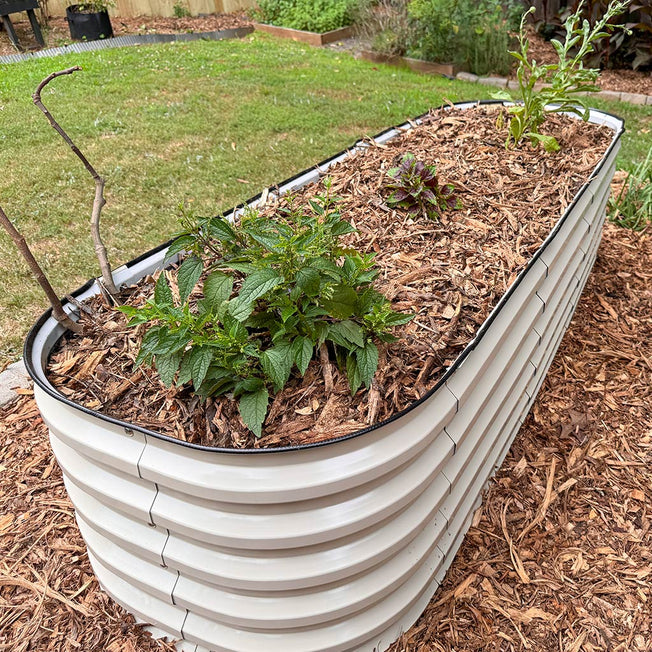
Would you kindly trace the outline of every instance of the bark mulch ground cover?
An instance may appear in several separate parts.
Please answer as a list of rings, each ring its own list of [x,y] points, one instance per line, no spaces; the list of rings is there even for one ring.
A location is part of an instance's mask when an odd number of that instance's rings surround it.
[[[577,310],[534,406],[490,488],[443,585],[419,621],[391,648],[391,652],[515,651],[552,652],[622,652],[652,650],[652,540],[650,504],[652,478],[652,232],[634,233],[607,225],[597,261]],[[61,473],[49,449],[46,430],[28,390],[0,413],[0,649],[15,652],[146,652],[172,650],[170,644],[155,641],[101,591],[94,578],[62,482]]]
[[[207,32],[250,26],[251,22],[245,12],[226,13],[192,17],[174,18],[151,16],[125,17],[112,17],[111,21],[115,37],[128,35]],[[49,25],[44,31],[47,47],[57,47],[74,42],[71,38],[68,24],[65,17],[58,16],[49,18]],[[27,50],[38,49],[30,24],[25,14],[12,15],[12,20],[21,45]],[[16,52],[5,31],[0,30],[0,55],[8,55]]]
[[[424,124],[383,145],[373,144],[328,171],[333,195],[340,198],[341,215],[359,229],[344,241],[360,251],[375,252],[380,275],[374,286],[392,301],[392,309],[416,315],[412,321],[395,329],[398,341],[380,348],[380,363],[370,392],[362,391],[351,397],[346,376],[333,366],[334,387],[329,389],[328,371],[317,359],[311,362],[304,378],[294,377],[275,397],[259,441],[240,421],[236,402],[223,396],[202,403],[189,395],[189,387],[166,389],[150,370],[133,366],[145,327],[127,328],[125,317],[97,298],[91,316],[83,316],[84,336],[69,338],[51,360],[51,382],[70,398],[100,412],[186,440],[210,446],[243,447],[305,444],[348,434],[398,413],[429,391],[472,338],[486,317],[536,250],[601,157],[612,137],[610,130],[562,116],[552,116],[545,126],[560,139],[561,151],[552,154],[528,146],[505,149],[503,130],[496,129],[497,118],[507,119],[504,108],[492,105],[468,110],[435,111]],[[428,164],[436,163],[441,185],[451,183],[462,207],[446,211],[436,220],[387,207],[386,174],[408,152]],[[151,281],[126,291],[125,303],[140,305],[152,294]],[[307,206],[306,198],[324,192],[322,184],[314,184],[290,200]],[[275,207],[262,211],[273,215]]]

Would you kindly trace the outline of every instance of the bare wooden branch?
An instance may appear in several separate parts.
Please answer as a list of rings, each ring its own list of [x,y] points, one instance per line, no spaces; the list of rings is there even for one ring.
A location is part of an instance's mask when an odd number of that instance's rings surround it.
[[[52,307],[53,315],[62,325],[71,330],[78,333],[82,331],[81,325],[73,321],[63,309],[61,302],[39,264],[34,257],[24,238],[9,219],[2,208],[0,206],[0,223],[10,236],[16,245],[40,285],[44,291]]]
[[[100,266],[102,278],[104,285],[113,298],[118,295],[118,291],[114,283],[106,249],[101,238],[100,229],[100,218],[102,209],[106,202],[104,196],[105,181],[99,174],[52,115],[42,101],[41,92],[51,81],[60,76],[72,74],[82,69],[78,65],[64,70],[52,73],[41,82],[32,96],[34,104],[42,111],[52,126],[81,161],[95,182],[95,193],[90,222],[95,251]]]

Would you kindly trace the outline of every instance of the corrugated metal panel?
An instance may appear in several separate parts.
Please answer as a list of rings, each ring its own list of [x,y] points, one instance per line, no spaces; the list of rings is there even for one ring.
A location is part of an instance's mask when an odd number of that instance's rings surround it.
[[[170,605],[174,604],[172,593],[178,578],[177,572],[163,567],[138,556],[100,533],[87,522],[78,511],[76,515],[78,526],[90,553],[101,560],[103,566],[119,577],[158,600]]]
[[[472,393],[465,393],[466,399],[460,399],[460,409],[445,430],[458,447],[463,443],[469,431],[481,429],[476,423],[487,404],[493,401],[502,399],[504,395],[505,375],[511,369],[521,369],[527,362],[528,358],[523,359],[521,349],[525,347],[530,335],[534,336],[533,327],[536,319],[543,311],[543,303],[535,293],[521,315],[517,327],[510,331],[513,335],[509,338],[504,338],[500,346],[496,346],[496,356],[482,358],[480,350],[474,351],[473,355],[477,354],[477,359],[486,367],[480,376],[481,382],[475,382]],[[486,364],[487,358],[491,361],[491,365]]]
[[[346,618],[381,601],[384,597],[399,587],[427,563],[432,563],[432,556],[444,526],[443,522],[434,520],[427,524],[415,539],[398,554],[389,559],[381,565],[346,580],[321,586],[319,591],[307,598],[305,590],[266,593],[262,595],[260,591],[249,593],[241,591],[233,592],[214,585],[180,576],[173,595],[175,604],[186,607],[192,612],[233,626],[268,630],[278,630],[318,625]]]
[[[541,334],[542,340],[539,350],[533,359],[533,363],[536,367],[535,375],[526,390],[529,395],[535,397],[543,381],[570,321],[589,273],[593,265],[602,234],[601,228],[605,218],[605,213],[596,211],[591,222],[591,237],[586,248],[586,254],[571,278],[558,291],[558,296],[548,312],[544,315],[545,319],[541,324],[537,324],[536,329]]]
[[[128,582],[116,575],[102,560],[89,550],[88,557],[94,572],[102,588],[117,602],[122,605],[131,613],[145,622],[158,624],[162,630],[174,637],[179,639],[183,638],[182,629],[187,616],[186,610],[171,604],[167,603],[135,586],[134,580]]]
[[[400,468],[399,472],[391,477],[383,476],[376,480],[345,492],[307,501],[278,504],[271,514],[269,508],[207,500],[160,487],[151,509],[152,522],[176,532],[219,546],[249,549],[285,549],[321,543],[357,533],[393,515],[413,502],[431,482],[437,481],[445,458],[452,453],[453,445],[444,434],[412,463]],[[438,444],[441,439],[445,442],[445,450]]]
[[[432,522],[435,527],[445,529],[446,523],[438,514],[443,501],[439,484],[433,482],[418,498],[408,510],[404,510],[369,529],[340,541],[276,552],[271,551],[263,557],[252,556],[244,551],[220,548],[204,544],[198,540],[182,537],[176,533],[170,534],[163,552],[165,563],[177,569],[184,575],[229,588],[250,589],[263,586],[270,591],[312,587],[327,584],[351,577],[383,562],[389,557],[407,546],[423,527],[424,523]]]
[[[66,489],[74,505],[77,516],[81,518],[98,532],[111,541],[145,560],[164,567],[163,551],[170,533],[165,529],[156,527],[152,525],[118,510],[113,509],[90,494],[82,487],[78,487],[70,477],[64,477]]]
[[[157,492],[155,485],[120,470],[95,461],[80,454],[51,433],[50,442],[56,458],[65,475],[69,478],[80,488],[102,502],[135,517],[142,522],[150,523],[150,510]]]
[[[502,370],[495,384],[493,378],[487,382],[487,390],[491,391],[490,398],[484,406],[479,409],[467,436],[458,444],[455,454],[444,468],[443,472],[450,481],[452,486],[465,482],[458,483],[459,476],[467,464],[470,464],[477,447],[486,444],[493,446],[494,442],[492,436],[499,436],[495,429],[496,424],[506,423],[511,410],[510,406],[519,398],[523,390],[521,386],[527,384],[532,374],[529,362],[534,350],[538,346],[539,337],[530,327],[529,332],[510,360],[511,364]],[[507,406],[506,414],[502,419],[500,416],[503,406]],[[464,412],[463,406],[459,412]]]
[[[325,447],[306,449],[297,454],[288,451],[287,456],[263,455],[254,463],[246,456],[216,453],[208,456],[201,450],[179,447],[177,443],[150,438],[139,462],[139,469],[142,477],[183,493],[209,499],[214,498],[229,502],[252,504],[291,502],[339,493],[373,480],[390,472],[421,454],[425,448],[436,441],[442,459],[453,452],[451,443],[441,436],[443,429],[457,409],[457,400],[447,389],[443,389],[389,427],[381,427],[373,433],[374,445],[373,450],[367,450],[351,439],[337,442]],[[247,484],[240,481],[244,472],[248,478]],[[287,473],[288,463],[292,463],[292,474]]]
[[[444,385],[404,416],[364,435],[318,447],[248,455],[202,450],[109,423],[57,400],[37,385],[34,392],[51,430],[51,440],[89,550],[89,557],[102,586],[131,612],[204,650],[308,652],[382,650],[415,621],[443,578],[466,531],[488,479],[504,457],[535,396],[572,314],[597,251],[614,152],[600,175],[593,179],[539,259],[531,266]],[[164,264],[164,250],[117,270],[118,281],[132,281]],[[48,320],[34,340],[42,347],[33,354],[42,365],[60,330]],[[314,170],[288,183],[292,186],[314,177]]]

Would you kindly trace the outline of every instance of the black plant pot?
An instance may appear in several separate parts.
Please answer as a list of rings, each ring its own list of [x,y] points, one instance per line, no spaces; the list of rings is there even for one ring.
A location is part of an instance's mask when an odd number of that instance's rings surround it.
[[[69,24],[70,34],[73,39],[89,41],[109,38],[113,36],[113,32],[108,12],[104,10],[96,12],[80,11],[80,5],[71,5],[66,8],[66,18]]]

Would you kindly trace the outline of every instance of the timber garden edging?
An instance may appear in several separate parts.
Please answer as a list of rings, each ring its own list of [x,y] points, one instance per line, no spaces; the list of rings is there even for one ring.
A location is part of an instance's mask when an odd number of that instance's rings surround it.
[[[302,30],[262,23],[254,23],[254,28],[258,31],[264,32],[276,37],[289,39],[319,47],[345,39],[350,38],[353,34],[353,29],[349,26],[340,28],[326,32],[320,33]]]
[[[50,352],[63,330],[47,312],[31,331],[25,346],[25,362],[35,382],[35,397],[50,431],[51,444],[60,466],[95,573],[104,589],[131,612],[172,635],[211,650],[302,652],[386,649],[419,616],[441,582],[481,500],[481,490],[505,456],[538,391],[575,308],[596,255],[623,124],[619,118],[592,109],[591,120],[614,129],[614,139],[605,156],[547,238],[469,344],[433,390],[404,412],[369,429],[323,444],[281,449],[236,451],[191,445],[102,415],[70,402],[48,383],[44,370]],[[166,244],[115,271],[117,284],[133,282],[164,265]],[[283,193],[316,180],[326,168],[349,154],[344,152],[280,185]],[[91,281],[74,295],[81,301],[98,291]],[[411,125],[407,123],[375,137],[383,143]]]

